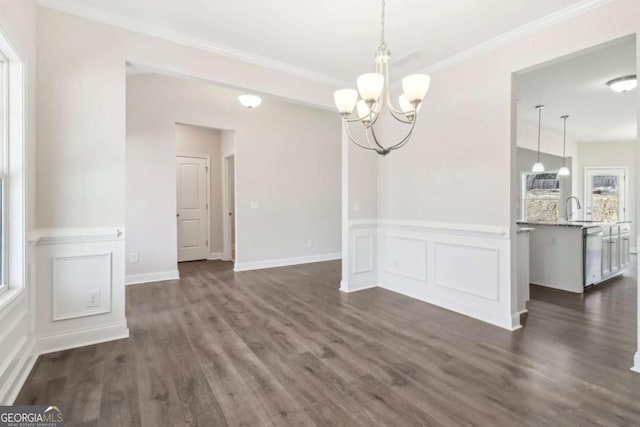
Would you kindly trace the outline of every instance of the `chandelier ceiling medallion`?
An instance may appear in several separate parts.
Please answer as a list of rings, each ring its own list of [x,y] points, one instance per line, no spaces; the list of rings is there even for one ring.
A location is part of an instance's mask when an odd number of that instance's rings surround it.
[[[381,29],[380,43],[375,58],[376,67],[374,73],[366,73],[357,78],[357,91],[353,89],[342,89],[334,92],[334,100],[338,110],[342,116],[346,132],[350,140],[361,148],[374,151],[383,156],[394,150],[401,148],[408,142],[415,127],[418,112],[430,85],[430,76],[423,74],[415,74],[405,77],[402,81],[403,94],[398,99],[399,108],[394,107],[391,101],[389,88],[390,84],[389,73],[390,52],[387,48],[384,37],[385,15],[385,1],[382,0]],[[376,134],[374,127],[385,104],[394,119],[409,126],[406,135],[392,145],[383,145]],[[363,126],[364,142],[358,142],[351,132],[349,124],[355,122],[360,122]],[[357,117],[350,118],[355,108]]]

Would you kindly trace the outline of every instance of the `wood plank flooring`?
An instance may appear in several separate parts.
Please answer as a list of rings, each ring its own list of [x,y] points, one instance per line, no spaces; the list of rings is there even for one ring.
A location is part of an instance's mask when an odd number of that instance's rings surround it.
[[[180,264],[181,280],[127,287],[127,314],[131,338],[41,356],[15,404],[63,405],[67,426],[380,426],[640,426],[640,376],[629,370],[635,348],[636,284],[634,271],[580,296],[534,286],[525,327],[514,333],[378,288],[347,295],[339,292],[340,262],[330,262],[234,274],[230,263],[211,261]]]

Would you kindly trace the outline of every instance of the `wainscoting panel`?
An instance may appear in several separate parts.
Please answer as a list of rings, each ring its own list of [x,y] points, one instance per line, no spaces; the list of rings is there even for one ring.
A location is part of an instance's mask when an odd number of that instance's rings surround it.
[[[53,298],[53,321],[57,321],[74,318],[111,312],[112,273],[112,252],[99,254],[88,254],[73,256],[53,257],[52,276]]]
[[[351,224],[350,232],[352,236],[368,236],[377,235],[377,277],[367,276],[366,281],[358,282],[357,274],[352,274],[349,279],[352,283],[367,283],[368,286],[350,286],[351,291],[377,286],[437,305],[468,316],[511,330],[519,328],[519,317],[512,312],[510,269],[510,241],[508,229],[471,225],[441,224],[410,221],[378,220],[366,222],[358,221]],[[359,252],[365,252],[365,245],[354,244],[354,260],[358,259]]]
[[[351,254],[347,259],[342,261],[350,263],[347,267],[348,277],[343,277],[341,283],[340,290],[344,292],[353,292],[377,286],[378,273],[377,270],[377,229],[375,220],[366,220],[350,226],[348,240],[350,248],[345,248]]]
[[[36,361],[35,344],[31,328],[31,317],[29,311],[29,289],[26,288],[8,302],[4,300],[0,315],[0,405],[12,405],[18,393]]]
[[[434,244],[435,251],[434,274],[435,279],[434,284],[438,286],[481,297],[494,301],[499,301],[499,261],[500,255],[499,250],[493,248],[477,247],[436,242]]]
[[[93,229],[67,229],[41,230],[31,236],[31,243],[35,248],[36,263],[35,274],[36,296],[35,300],[37,349],[40,354],[127,337],[128,333],[125,315],[125,241],[123,228],[107,228]]]
[[[385,254],[384,258],[384,269],[386,272],[402,276],[424,282],[427,280],[427,240],[423,239],[410,238],[393,235],[385,235],[382,247]]]
[[[370,234],[371,235],[355,235],[353,238],[354,255],[353,269],[353,273],[356,274],[370,272],[374,271],[374,235]]]

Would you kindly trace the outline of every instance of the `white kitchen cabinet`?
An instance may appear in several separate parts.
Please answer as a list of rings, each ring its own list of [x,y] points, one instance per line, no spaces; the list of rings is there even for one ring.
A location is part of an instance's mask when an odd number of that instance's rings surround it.
[[[611,260],[611,238],[612,237],[608,236],[603,237],[602,252],[602,278],[612,275]]]
[[[620,234],[620,244],[621,264],[621,268],[625,268],[629,264],[630,260],[630,234]]]
[[[604,279],[620,273],[626,268],[630,261],[630,226],[627,222],[618,225],[607,227],[603,227],[602,267],[602,278]]]
[[[610,260],[611,274],[617,274],[621,269],[620,257],[619,238],[617,233],[613,234],[615,232],[612,227],[612,234],[610,244],[611,249],[610,250]]]

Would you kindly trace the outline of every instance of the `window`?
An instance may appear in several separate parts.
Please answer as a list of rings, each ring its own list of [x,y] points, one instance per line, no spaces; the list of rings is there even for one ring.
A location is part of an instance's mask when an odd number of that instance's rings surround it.
[[[626,219],[626,168],[622,167],[608,168],[585,167],[585,189],[586,215],[588,219],[600,222],[614,222]]]
[[[26,95],[27,81],[26,65],[0,27],[0,310],[26,288],[27,271],[26,242],[26,194],[25,189],[26,175],[25,152],[28,144],[27,137],[27,116],[28,112]]]
[[[522,219],[528,222],[554,223],[558,221],[560,214],[560,181],[556,172],[546,172],[542,173],[524,173],[522,177],[523,194],[522,207]]]
[[[6,259],[7,247],[5,235],[6,228],[6,198],[7,178],[6,173],[7,169],[8,123],[8,60],[0,51],[0,281],[0,293],[7,291],[7,261]]]

